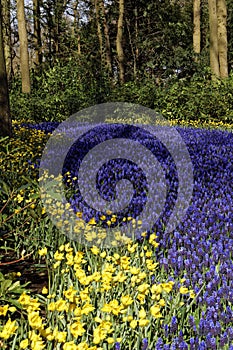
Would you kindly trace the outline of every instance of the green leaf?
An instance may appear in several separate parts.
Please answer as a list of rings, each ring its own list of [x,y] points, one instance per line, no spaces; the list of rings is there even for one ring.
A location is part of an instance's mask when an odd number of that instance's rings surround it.
[[[8,291],[14,291],[15,293],[14,289],[17,289],[20,285],[20,281],[17,281],[13,283],[8,289]]]
[[[4,279],[2,282],[0,287],[1,295],[5,294],[7,290],[10,286],[12,283],[12,281],[7,279]]]

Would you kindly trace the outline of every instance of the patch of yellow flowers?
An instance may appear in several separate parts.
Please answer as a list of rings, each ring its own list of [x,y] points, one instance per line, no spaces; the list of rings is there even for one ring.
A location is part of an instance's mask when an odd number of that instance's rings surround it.
[[[123,247],[119,248],[119,252],[101,250],[96,246],[77,251],[75,244],[72,248],[69,243],[61,245],[53,255],[44,247],[38,251],[42,259],[46,259],[48,265],[53,266],[53,279],[48,287],[44,287],[41,294],[34,298],[26,293],[21,294],[18,301],[26,318],[23,323],[19,320],[12,321],[9,317],[0,332],[0,338],[6,342],[10,337],[18,332],[19,348],[30,350],[52,349],[73,350],[96,350],[113,349],[116,342],[124,342],[130,337],[134,338],[139,336],[148,337],[160,326],[173,307],[169,297],[174,295],[174,280],[151,283],[151,276],[156,274],[158,263],[154,261],[154,253],[153,249],[157,247],[156,235],[152,234],[149,240],[145,240],[141,245],[132,241]],[[196,296],[193,291],[181,285],[180,290],[175,292],[179,295],[179,305],[184,305],[180,302],[183,293],[187,295],[189,301]],[[9,311],[9,306],[0,306],[0,316],[6,316]],[[20,327],[25,331],[20,333]]]

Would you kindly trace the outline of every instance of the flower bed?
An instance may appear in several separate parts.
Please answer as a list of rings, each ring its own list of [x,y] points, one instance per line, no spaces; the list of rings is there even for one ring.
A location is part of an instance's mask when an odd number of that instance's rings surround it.
[[[17,169],[19,174],[15,179],[15,184],[22,187],[13,194],[10,210],[5,204],[1,212],[4,225],[4,233],[8,238],[10,230],[28,216],[33,215],[34,227],[26,220],[27,232],[31,237],[25,249],[30,252],[29,245],[33,246],[35,260],[46,266],[48,273],[48,283],[38,295],[22,292],[13,299],[1,295],[0,320],[1,329],[0,338],[1,348],[7,349],[100,349],[233,349],[233,274],[233,219],[232,213],[233,195],[232,183],[233,165],[233,134],[225,131],[184,128],[177,128],[186,144],[194,167],[194,183],[193,196],[185,218],[172,233],[165,233],[160,221],[149,237],[137,237],[123,246],[106,249],[98,247],[89,239],[89,248],[69,241],[67,237],[59,237],[59,245],[54,243],[54,229],[50,225],[37,196],[38,187],[31,185],[38,175],[37,170],[46,135],[35,128],[49,132],[53,130],[53,124],[42,124],[31,129],[19,128],[14,138],[9,145],[7,153],[4,147],[1,166],[4,171],[3,178],[7,184],[7,174]],[[93,218],[92,226],[109,222],[114,224],[115,218],[111,213],[104,219],[90,211],[83,216],[88,223]],[[168,171],[167,182],[171,189],[167,202],[167,212],[173,200],[173,191],[178,183],[172,180]],[[74,166],[64,170],[65,181],[75,186]],[[77,192],[70,204],[77,213],[80,207],[80,199]],[[31,184],[19,183],[26,171]],[[10,193],[5,188],[1,195],[6,204]],[[19,246],[24,248],[25,241],[17,236]],[[133,220],[134,208],[125,219]],[[143,142],[150,144],[150,140],[141,135]],[[123,222],[126,212],[117,218]],[[163,156],[170,157],[161,151],[160,156],[162,162]],[[171,165],[170,174],[177,175]],[[9,241],[12,248],[17,243]],[[104,196],[113,195],[110,190]],[[37,243],[32,241],[36,235]],[[129,165],[131,175],[133,167]],[[140,181],[137,188],[141,188]]]

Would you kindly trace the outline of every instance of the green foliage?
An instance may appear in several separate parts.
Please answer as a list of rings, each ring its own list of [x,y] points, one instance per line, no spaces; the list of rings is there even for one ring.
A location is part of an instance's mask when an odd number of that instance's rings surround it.
[[[20,286],[20,281],[15,281],[15,277],[16,277],[14,273],[10,273],[3,275],[0,271],[0,302],[5,301],[6,301],[17,307],[21,308],[19,302],[18,304],[17,300],[21,294],[25,291],[26,291],[26,287],[28,283],[21,285]]]
[[[82,109],[99,103],[120,101],[136,103],[155,110],[166,118],[179,124],[184,123],[191,125],[200,124],[230,124],[232,120],[233,84],[233,75],[224,80],[211,81],[211,71],[203,65],[205,57],[197,68],[197,73],[192,76],[180,79],[174,74],[165,79],[147,78],[138,82],[130,81],[121,86],[113,86],[110,80],[102,74],[93,70],[83,62],[70,59],[65,64],[58,61],[54,67],[48,69],[41,75],[34,73],[33,77],[33,91],[31,96],[26,96],[20,93],[17,80],[12,86],[11,99],[13,118],[19,121],[32,121],[37,123],[44,121],[62,121]]]
[[[45,121],[61,121],[78,111],[91,105],[105,101],[106,93],[110,87],[110,83],[102,74],[97,71],[93,71],[88,62],[80,62],[73,59],[70,59],[65,62],[57,61],[53,67],[47,69],[40,75],[32,74],[33,86],[32,94],[29,96],[22,94],[19,89],[18,80],[12,85],[10,97],[12,110],[13,119],[17,120],[38,122]]]
[[[232,108],[233,102],[233,76],[224,80],[211,81],[210,72],[205,69],[205,77],[195,76],[190,80],[184,79],[171,78],[164,81],[159,85],[153,80],[147,80],[144,84],[127,83],[123,86],[112,91],[111,101],[124,101],[136,103],[155,110],[163,115],[167,119],[177,124],[183,124],[196,126],[207,125],[220,125],[232,124],[233,114]]]

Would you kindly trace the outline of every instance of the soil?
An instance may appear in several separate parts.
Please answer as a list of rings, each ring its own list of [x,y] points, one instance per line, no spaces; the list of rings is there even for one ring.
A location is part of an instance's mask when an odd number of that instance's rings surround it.
[[[27,257],[23,260],[18,259],[14,257],[12,253],[4,254],[4,258],[0,261],[0,271],[4,274],[15,272],[20,272],[22,276],[14,278],[20,281],[21,285],[25,283],[30,282],[25,289],[29,290],[33,294],[40,294],[44,286],[48,287],[47,286],[48,282],[48,278],[46,266],[43,264],[37,264],[31,257]]]

